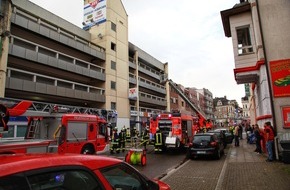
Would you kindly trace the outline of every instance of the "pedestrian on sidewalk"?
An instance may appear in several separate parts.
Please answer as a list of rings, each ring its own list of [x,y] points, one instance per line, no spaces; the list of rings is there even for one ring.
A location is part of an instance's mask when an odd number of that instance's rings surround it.
[[[240,140],[244,139],[243,138],[243,134],[242,136],[243,132],[243,124],[240,124],[239,127],[239,132],[238,130]]]
[[[255,124],[254,129],[254,133],[256,140],[256,146],[255,153],[256,151],[259,155],[260,154],[262,153],[261,144],[261,138],[262,138],[260,134],[260,130],[258,124]]]
[[[268,157],[266,161],[268,162],[272,162],[274,158],[273,153],[274,137],[274,130],[272,126],[271,127],[271,122],[266,122],[264,125],[265,139],[266,143],[266,147],[268,155]]]
[[[240,139],[239,134],[239,127],[237,124],[234,129],[234,134],[235,142],[235,146],[238,147],[239,145],[239,137]]]

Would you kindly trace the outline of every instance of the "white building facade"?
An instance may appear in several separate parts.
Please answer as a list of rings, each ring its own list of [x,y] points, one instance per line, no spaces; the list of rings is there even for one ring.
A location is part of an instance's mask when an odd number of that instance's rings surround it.
[[[250,83],[251,93],[250,100],[250,114],[254,116],[252,123],[258,123],[261,128],[266,121],[271,121],[277,133],[277,137],[281,137],[285,134],[290,132],[290,81],[290,35],[289,31],[290,5],[290,1],[280,0],[241,0],[235,5],[229,9],[221,11],[221,15],[225,34],[226,37],[231,37],[233,46],[235,65],[234,73],[237,84],[243,84]]]

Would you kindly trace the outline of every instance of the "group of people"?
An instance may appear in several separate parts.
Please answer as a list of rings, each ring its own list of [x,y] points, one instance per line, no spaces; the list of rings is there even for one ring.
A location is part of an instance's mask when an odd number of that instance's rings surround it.
[[[243,129],[242,125],[234,125],[236,126],[231,126],[229,129],[229,130],[234,136],[234,140],[236,148],[238,145],[239,147],[239,140],[243,139],[242,135],[242,131]]]
[[[247,142],[251,144],[252,139],[250,138],[254,137],[254,142],[256,146],[255,152],[256,152],[261,155],[262,151],[262,139],[266,144],[266,148],[268,156],[267,160],[266,161],[271,163],[274,159],[274,150],[273,152],[274,146],[274,138],[275,136],[274,129],[271,124],[271,122],[265,122],[264,125],[264,130],[261,130],[258,124],[257,124],[250,126],[245,127],[245,128],[247,135]],[[235,146],[238,147],[239,145],[239,140],[242,139],[242,134],[243,126],[241,125],[235,125],[231,130],[233,131],[234,137]]]
[[[138,138],[139,132],[134,127],[132,131],[128,128],[125,128],[125,125],[118,134],[118,132],[117,127],[116,127],[112,129],[111,138],[110,149],[110,153],[120,153],[121,151],[124,152],[126,147],[126,143],[131,143],[131,147],[135,143],[137,138]]]
[[[154,151],[157,152],[162,152],[163,150],[164,144],[164,140],[162,132],[157,127],[155,135],[151,137],[149,127],[145,127],[141,135],[140,144],[137,145],[137,139],[139,139],[139,132],[134,127],[132,131],[128,128],[125,128],[125,125],[118,134],[118,132],[117,127],[113,128],[112,131],[110,149],[110,154],[124,152],[126,147],[126,143],[130,143],[131,147],[137,148],[137,146],[142,146],[146,151],[147,149],[147,145],[151,143],[154,144]]]

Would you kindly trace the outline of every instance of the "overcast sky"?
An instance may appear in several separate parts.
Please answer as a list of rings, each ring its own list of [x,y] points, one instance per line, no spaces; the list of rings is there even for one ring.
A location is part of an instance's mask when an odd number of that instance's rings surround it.
[[[237,85],[234,76],[233,70],[235,66],[234,63],[232,43],[230,38],[225,37],[221,20],[220,11],[231,8],[240,0],[220,0],[216,1],[212,0],[181,0],[177,1],[165,0],[122,0],[124,6],[128,15],[129,23],[129,41],[162,62],[168,62],[169,66],[169,79],[186,87],[206,88],[213,93],[213,98],[227,96],[229,100],[236,99],[241,107],[241,97],[245,96],[244,85]],[[36,4],[82,28],[83,14],[83,0],[29,0]]]

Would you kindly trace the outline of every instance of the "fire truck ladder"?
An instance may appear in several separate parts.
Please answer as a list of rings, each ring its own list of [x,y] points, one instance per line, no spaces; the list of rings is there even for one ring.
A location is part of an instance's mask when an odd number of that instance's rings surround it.
[[[15,110],[22,105],[26,105],[25,110],[21,110],[22,112],[12,112],[17,114],[13,115],[10,116],[27,116],[34,117],[32,116],[44,117],[57,116],[58,114],[73,113],[88,114],[92,114],[105,117],[102,113],[102,109],[93,108],[85,107],[81,107],[75,106],[65,105],[50,103],[39,102],[26,100],[22,100],[7,98],[0,98],[0,104],[4,105],[10,109],[10,111]]]
[[[26,136],[27,139],[34,139],[38,133],[39,132],[40,124],[40,122],[41,124],[40,119],[35,119],[37,120],[32,119],[29,123],[28,132]]]
[[[176,85],[172,80],[168,80],[168,81],[172,88],[173,87],[175,89],[182,98],[185,102],[186,101],[191,108],[199,114],[205,119],[206,119],[206,115],[201,109],[196,107],[188,98]]]

